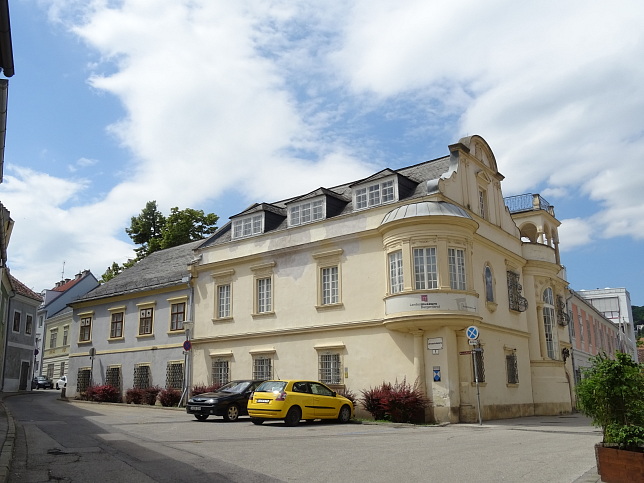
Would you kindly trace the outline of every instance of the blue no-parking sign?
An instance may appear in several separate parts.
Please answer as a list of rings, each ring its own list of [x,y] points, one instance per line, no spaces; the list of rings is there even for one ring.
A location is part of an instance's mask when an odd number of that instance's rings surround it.
[[[469,340],[477,340],[479,337],[479,332],[478,327],[474,326],[469,326],[466,330],[466,335]]]

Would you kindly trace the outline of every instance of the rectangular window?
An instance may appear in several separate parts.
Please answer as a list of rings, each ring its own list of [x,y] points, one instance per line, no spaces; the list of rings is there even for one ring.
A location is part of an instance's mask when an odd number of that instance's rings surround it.
[[[481,217],[485,219],[487,219],[487,199],[485,190],[479,189],[479,212]]]
[[[510,354],[506,354],[506,362],[507,384],[518,384],[519,382],[518,374],[517,357],[515,353]]]
[[[139,335],[143,335],[152,334],[153,318],[153,308],[145,308],[140,310],[140,318],[139,331]]]
[[[186,303],[183,302],[171,304],[171,322],[170,331],[176,331],[183,330],[183,323],[185,320]]]
[[[119,312],[115,313],[112,313],[111,318],[110,334],[110,338],[119,338],[123,337],[123,312]]]
[[[389,181],[381,183],[382,197],[382,203],[390,202],[395,200],[394,180]]]
[[[402,251],[397,251],[389,254],[389,271],[390,289],[390,293],[397,293],[402,292],[404,284],[403,278]]]
[[[369,206],[376,206],[381,204],[380,189],[380,185],[373,185],[368,188],[369,195],[368,200]]]
[[[438,281],[436,257],[436,248],[434,247],[427,248],[415,249],[414,250],[415,290],[435,289],[438,288]]]
[[[68,345],[69,327],[70,326],[64,326],[63,331],[63,346],[67,346]]]
[[[47,366],[46,376],[50,379],[53,379],[54,369],[54,365],[53,363],[49,363]]]
[[[121,387],[121,366],[108,366],[106,370],[106,374],[105,379],[107,385],[120,389]]]
[[[224,285],[219,285],[217,288],[217,318],[227,318],[231,316],[231,287],[229,283]]]
[[[358,188],[355,191],[355,205],[356,209],[364,209],[370,207],[378,206],[382,204],[395,201],[396,197],[394,180],[389,180],[367,186],[368,187]]]
[[[80,328],[79,341],[87,341],[91,340],[91,331],[92,317],[83,317],[80,321]]]
[[[271,284],[271,278],[262,278],[257,280],[257,313],[264,313],[272,311]]]
[[[30,335],[32,334],[33,320],[33,316],[29,314],[27,314],[26,317],[26,323],[25,330],[25,334]]]
[[[57,346],[57,336],[58,330],[56,329],[54,330],[52,330],[50,334],[50,343],[49,347],[52,348],[56,348]]]
[[[367,207],[368,206],[367,199],[367,189],[365,188],[360,188],[356,190],[355,199],[356,197],[356,209],[362,209]]]
[[[319,354],[319,372],[320,382],[326,384],[335,385],[342,384],[342,379],[341,358],[339,353]]]
[[[170,361],[167,363],[166,374],[166,389],[182,389],[184,381],[184,366],[183,362],[179,361]]]
[[[448,248],[448,257],[450,281],[450,287],[454,290],[466,290],[465,267],[465,254],[464,250],[460,249]]]
[[[135,364],[134,369],[133,380],[135,388],[143,389],[147,388],[151,386],[151,381],[150,366],[147,364]]]
[[[20,331],[21,319],[21,313],[17,311],[14,311],[13,324],[13,330],[14,332],[18,332]]]
[[[261,234],[263,230],[263,214],[255,215],[233,220],[233,227],[232,238],[235,239]]]
[[[253,379],[260,380],[267,380],[272,379],[272,359],[264,356],[265,357],[255,357],[253,361]]]
[[[485,382],[485,371],[484,362],[483,349],[479,348],[473,351],[474,355],[473,369],[475,381],[478,380],[479,384]]]
[[[229,361],[225,359],[217,359],[212,361],[212,379],[213,385],[223,385],[229,382]]]
[[[303,203],[289,207],[289,226],[295,226],[323,219],[324,215],[323,202],[321,199],[316,201]]]
[[[60,365],[60,372],[59,374],[61,378],[65,375],[65,372],[66,366],[65,362],[61,362]]]
[[[91,368],[79,368],[77,374],[77,392],[80,394],[86,392],[90,384],[91,374]]]
[[[551,359],[556,359],[556,355],[554,333],[555,326],[554,323],[555,318],[554,308],[546,306],[543,309],[544,327],[547,355]]]
[[[338,269],[338,266],[326,267],[321,269],[322,285],[322,305],[338,304],[339,300]]]

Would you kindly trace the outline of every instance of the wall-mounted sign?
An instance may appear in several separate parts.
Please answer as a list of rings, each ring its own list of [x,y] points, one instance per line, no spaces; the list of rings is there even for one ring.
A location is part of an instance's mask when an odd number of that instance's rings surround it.
[[[443,349],[443,340],[442,336],[437,338],[428,338],[427,341],[427,349],[430,350],[434,350]]]

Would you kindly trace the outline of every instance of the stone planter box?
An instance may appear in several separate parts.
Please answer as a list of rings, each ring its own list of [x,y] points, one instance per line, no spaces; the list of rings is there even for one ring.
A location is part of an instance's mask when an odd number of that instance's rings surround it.
[[[601,477],[602,482],[609,483],[632,483],[638,481],[644,481],[644,451],[633,451],[621,450],[613,447],[605,446],[601,443],[595,445],[596,459],[598,472]]]

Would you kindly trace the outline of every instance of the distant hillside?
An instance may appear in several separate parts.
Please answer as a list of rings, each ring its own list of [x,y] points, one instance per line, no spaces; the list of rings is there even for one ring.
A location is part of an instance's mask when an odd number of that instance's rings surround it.
[[[632,306],[632,311],[634,320],[634,324],[635,326],[640,325],[644,325],[644,306]]]

